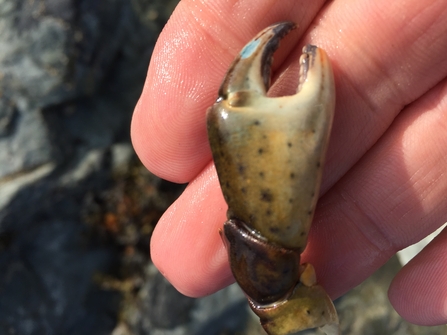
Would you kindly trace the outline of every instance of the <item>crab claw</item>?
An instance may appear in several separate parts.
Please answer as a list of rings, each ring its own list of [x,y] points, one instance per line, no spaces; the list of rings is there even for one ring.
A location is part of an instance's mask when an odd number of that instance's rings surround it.
[[[335,91],[332,71],[328,57],[322,49],[309,45],[305,46],[300,61],[300,75],[297,93],[291,96],[273,97],[266,97],[269,80],[272,56],[279,44],[279,39],[294,27],[293,23],[285,22],[271,26],[260,33],[244,47],[231,66],[220,88],[220,97],[207,113],[208,134],[215,164],[224,196],[229,207],[228,218],[239,220],[271,242],[282,247],[303,251],[305,246],[319,192],[324,159],[332,122],[335,103]]]
[[[230,67],[219,90],[219,98],[207,113],[208,136],[217,172],[224,197],[228,205],[227,220],[221,233],[228,251],[229,258],[234,277],[248,297],[253,310],[260,318],[265,330],[272,335],[283,335],[309,328],[321,327],[329,335],[338,335],[338,318],[331,300],[322,287],[316,283],[315,273],[311,265],[299,265],[301,253],[305,248],[318,197],[324,160],[332,122],[335,103],[335,91],[332,70],[327,55],[323,50],[311,45],[304,46],[301,57],[297,93],[291,96],[271,97],[266,96],[270,83],[270,74],[273,54],[278,47],[280,39],[296,26],[292,22],[282,22],[266,28],[245,46]]]

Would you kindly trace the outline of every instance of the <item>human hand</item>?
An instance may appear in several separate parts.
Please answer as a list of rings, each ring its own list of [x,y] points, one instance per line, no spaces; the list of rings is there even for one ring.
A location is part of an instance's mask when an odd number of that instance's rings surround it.
[[[287,20],[295,22],[300,27],[284,39],[275,57],[274,74],[285,72],[272,87],[275,94],[292,94],[296,89],[301,48],[309,42],[325,49],[333,65],[337,94],[336,108],[319,201],[303,260],[316,266],[318,280],[334,299],[364,280],[399,250],[423,238],[447,221],[447,175],[444,171],[447,159],[447,2],[440,0],[427,3],[415,0],[377,1],[358,0],[314,1],[297,0],[225,1],[182,0],[161,34],[153,54],[144,91],[136,108],[132,124],[132,141],[142,162],[156,175],[174,182],[189,182],[187,189],[163,216],[154,231],[151,243],[151,256],[156,266],[180,292],[192,296],[200,296],[212,293],[233,282],[225,250],[218,232],[226,218],[226,205],[221,194],[207,139],[205,111],[216,100],[218,88],[228,67],[237,53],[255,34],[272,23]],[[390,299],[397,311],[410,322],[427,325],[446,323],[447,279],[447,232],[444,231],[398,273],[389,290]]]

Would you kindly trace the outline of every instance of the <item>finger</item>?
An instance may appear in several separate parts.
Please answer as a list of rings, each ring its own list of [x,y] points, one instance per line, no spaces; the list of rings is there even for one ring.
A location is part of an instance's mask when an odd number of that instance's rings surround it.
[[[446,2],[433,0],[430,5],[417,1],[374,2],[346,0],[332,2],[307,33],[306,41],[325,47],[333,61],[337,86],[337,108],[327,162],[327,169],[323,192],[347,171],[377,140],[404,106],[416,99],[445,76],[447,69],[447,41],[444,37],[447,27]],[[148,76],[148,81],[135,114],[132,126],[134,144],[142,161],[155,173],[170,180],[182,182],[187,181],[197,174],[210,159],[203,114],[215,98],[215,93],[224,73],[234,54],[256,31],[238,30],[244,37],[229,36],[228,29],[198,36],[197,31],[203,32],[203,28],[181,21],[190,20],[189,2],[185,1],[158,42]],[[291,10],[289,1],[283,1],[279,9],[273,2],[264,1],[256,9],[263,11],[268,5],[272,13],[269,17],[277,19],[291,18],[302,27],[309,23],[301,10]],[[234,21],[238,14],[228,14],[223,7],[224,15],[219,16],[218,7],[207,8],[208,3],[202,8],[205,19],[198,20],[204,25],[208,24],[210,29],[227,26],[227,14]],[[289,69],[291,75],[284,75],[280,88],[296,86],[298,56],[294,55],[295,62]],[[246,13],[246,23],[258,29],[265,20],[259,20],[260,11]],[[277,17],[289,3],[287,16]],[[211,36],[225,36],[217,43]],[[179,25],[191,28],[181,31],[177,29]],[[315,8],[306,8],[306,12],[315,13]],[[241,6],[247,3],[240,1]]]
[[[186,189],[179,199],[165,213],[155,228],[151,240],[151,259],[164,276],[183,294],[196,297],[206,295],[214,292],[218,289],[228,285],[234,281],[228,265],[228,256],[218,232],[224,222],[227,207],[219,187],[214,165],[210,164]]]
[[[412,323],[429,326],[444,324],[447,322],[447,290],[446,286],[447,280],[447,231],[445,228],[436,238],[405,266],[399,272],[391,284],[389,291],[389,297],[391,302],[399,314]]]
[[[162,178],[177,182],[187,182],[197,175],[211,159],[211,153],[208,145],[205,122],[205,111],[216,100],[218,88],[230,63],[243,46],[259,31],[274,22],[286,20],[299,20],[298,32],[293,34],[295,42],[289,38],[289,47],[285,46],[281,51],[285,52],[293,46],[301,33],[305,30],[324,1],[269,0],[255,1],[250,0],[230,1],[186,1],[180,3],[159,38],[152,57],[144,89],[135,111],[132,123],[132,136],[134,146],[140,158],[147,168]]]

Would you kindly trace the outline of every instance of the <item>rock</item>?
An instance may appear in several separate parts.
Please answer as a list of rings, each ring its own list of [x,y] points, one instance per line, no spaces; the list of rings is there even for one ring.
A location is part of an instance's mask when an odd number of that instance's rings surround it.
[[[4,123],[9,123],[7,127],[7,132],[11,135],[0,137],[0,180],[5,177],[38,168],[38,167],[51,162],[52,154],[52,148],[47,127],[39,110],[30,110],[26,112],[19,110],[15,110],[10,115],[10,120]],[[7,116],[2,120],[8,120]]]
[[[0,141],[2,139],[1,138],[10,135],[13,130],[14,126],[14,122],[16,118],[17,114],[17,110],[13,103],[7,99],[0,99]]]
[[[129,2],[120,0],[86,0],[82,1],[56,0],[27,1],[23,0],[0,0],[0,11],[0,178],[31,170],[41,165],[60,159],[56,140],[64,133],[53,136],[55,131],[45,118],[53,113],[71,115],[71,120],[65,125],[74,132],[82,131],[93,146],[109,146],[115,141],[117,132],[129,133],[122,122],[128,122],[132,108],[142,82],[155,38],[154,32],[142,21]],[[107,93],[102,92],[102,102],[98,92],[105,87],[103,83],[106,76],[110,76],[110,88],[124,92],[121,97],[110,98]],[[97,108],[99,112],[91,113],[91,108]],[[111,122],[113,129],[108,131]],[[69,143],[72,148],[76,143]],[[151,28],[159,30],[159,26]]]
[[[113,186],[115,173],[126,170],[135,155],[130,149],[129,126],[132,111],[141,90],[150,56],[157,35],[162,28],[163,16],[149,25],[140,12],[136,14],[134,5],[142,1],[110,0],[37,0],[0,0],[0,269],[4,275],[0,277],[0,334],[110,334],[117,322],[122,294],[116,290],[104,290],[101,276],[119,276],[118,264],[121,256],[120,246],[113,244],[94,227],[90,226],[83,216],[83,208],[90,195],[98,194]]]
[[[147,298],[142,301],[147,304],[146,308],[149,321],[155,328],[171,329],[175,327],[189,322],[191,318],[190,314],[196,299],[194,299],[187,297],[178,292],[160,273],[157,273],[151,280],[146,282],[151,285],[148,289]]]
[[[136,299],[124,309],[124,320],[127,320],[127,324],[120,323],[115,329],[115,334],[187,335],[187,334],[204,335],[235,334],[240,333],[247,334],[246,330],[249,317],[249,313],[244,294],[237,285],[233,285],[207,297],[196,299],[186,297],[181,294],[150,264],[147,268],[147,277]]]

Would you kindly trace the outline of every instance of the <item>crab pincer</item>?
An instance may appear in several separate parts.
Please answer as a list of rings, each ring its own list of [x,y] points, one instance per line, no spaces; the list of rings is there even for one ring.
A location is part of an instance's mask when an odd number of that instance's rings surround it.
[[[217,102],[207,111],[207,125],[210,144],[223,195],[228,205],[227,219],[221,234],[227,249],[233,275],[248,298],[250,306],[259,317],[266,332],[271,335],[286,335],[309,328],[320,327],[329,335],[339,334],[338,316],[332,302],[323,288],[317,284],[314,268],[309,264],[300,264],[300,254],[304,251],[318,198],[324,162],[335,106],[335,89],[332,71],[328,56],[322,49],[311,45],[304,46],[300,61],[300,71],[297,93],[289,96],[268,97],[272,59],[281,39],[291,30],[295,28],[295,23],[282,22],[270,26],[262,31],[243,48],[231,65],[219,90]]]

